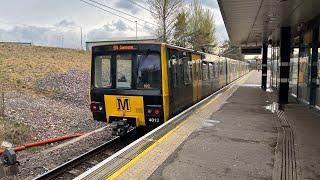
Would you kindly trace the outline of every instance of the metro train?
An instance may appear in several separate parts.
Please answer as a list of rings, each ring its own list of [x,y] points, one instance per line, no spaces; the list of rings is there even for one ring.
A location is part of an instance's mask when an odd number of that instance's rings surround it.
[[[244,62],[231,59],[175,46],[163,43],[131,43],[123,44],[101,45],[92,47],[91,91],[91,109],[94,120],[110,123],[113,128],[115,134],[120,135],[126,133],[129,127],[138,127],[153,128],[158,126],[167,121],[175,115],[220,89],[233,81],[249,72],[249,65]]]

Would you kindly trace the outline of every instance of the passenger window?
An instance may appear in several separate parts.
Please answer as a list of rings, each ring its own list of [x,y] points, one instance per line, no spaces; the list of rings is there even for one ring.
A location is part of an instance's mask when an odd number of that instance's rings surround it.
[[[178,66],[177,68],[178,64],[178,54],[176,50],[171,50],[170,48],[169,53],[170,60],[169,61],[171,69],[170,73],[171,77],[172,83],[173,88],[176,88],[178,85]]]
[[[224,65],[223,62],[220,62],[219,67],[220,74],[223,75],[223,69]]]
[[[215,78],[214,75],[215,77],[214,71],[214,67],[213,63],[209,63],[209,78],[211,79]]]
[[[173,78],[172,76],[173,80],[173,86],[174,88],[178,86],[177,71],[177,58],[176,60],[174,56],[172,60],[171,59],[172,64],[171,62],[172,67],[172,71],[173,73],[172,72]]]
[[[208,67],[206,62],[202,62],[202,78],[204,81],[208,80]]]
[[[215,77],[218,78],[219,76],[219,63],[217,63],[219,62],[215,63]]]
[[[188,57],[184,57],[183,60],[183,70],[184,84],[186,85],[191,83],[191,70],[192,70],[190,65],[191,63],[190,58]]]

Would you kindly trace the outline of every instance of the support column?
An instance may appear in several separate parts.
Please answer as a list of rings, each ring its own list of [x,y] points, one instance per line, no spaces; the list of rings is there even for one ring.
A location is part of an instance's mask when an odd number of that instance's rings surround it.
[[[267,49],[268,51],[267,44],[265,43],[263,43],[262,54],[262,79],[261,83],[262,81],[261,88],[265,90],[266,90],[267,86]]]
[[[313,29],[312,44],[312,50],[311,65],[311,74],[310,91],[310,105],[315,105],[316,103],[316,91],[317,85],[316,83],[318,74],[317,70],[318,54],[318,50],[319,32],[319,27],[317,27]]]
[[[281,27],[281,35],[280,33],[281,38],[280,45],[280,64],[279,62],[280,68],[280,73],[279,90],[278,101],[279,99],[279,104],[286,104],[288,103],[289,83],[290,62],[291,42],[291,31],[290,27]]]

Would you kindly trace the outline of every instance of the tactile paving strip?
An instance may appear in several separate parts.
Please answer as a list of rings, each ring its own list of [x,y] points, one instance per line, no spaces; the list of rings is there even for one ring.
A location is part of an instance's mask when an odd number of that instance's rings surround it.
[[[279,180],[297,180],[298,178],[298,173],[296,153],[294,128],[293,128],[292,124],[285,114],[284,107],[276,103],[273,103],[270,108],[273,113],[275,113],[278,125],[278,129],[279,133],[275,164],[274,168],[274,179]],[[268,98],[272,99],[271,94]]]

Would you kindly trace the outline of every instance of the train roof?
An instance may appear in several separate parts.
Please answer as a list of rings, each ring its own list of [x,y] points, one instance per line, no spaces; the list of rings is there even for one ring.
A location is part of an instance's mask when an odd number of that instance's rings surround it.
[[[214,54],[207,53],[195,50],[188,48],[186,48],[170,44],[166,43],[158,42],[140,42],[128,41],[129,42],[120,41],[118,42],[115,42],[103,44],[97,45],[92,47],[106,46],[109,45],[119,45],[123,44],[127,45],[140,44],[146,44],[155,45],[153,44],[160,45],[164,45],[168,47],[170,47],[176,49],[188,51],[194,53],[195,53],[206,56],[211,56],[210,60],[214,56],[215,58],[219,58],[222,57],[223,59],[223,56],[221,56]],[[233,61],[238,61],[240,60],[236,60],[225,57],[226,58]],[[206,58],[204,59],[208,59],[210,58]]]

